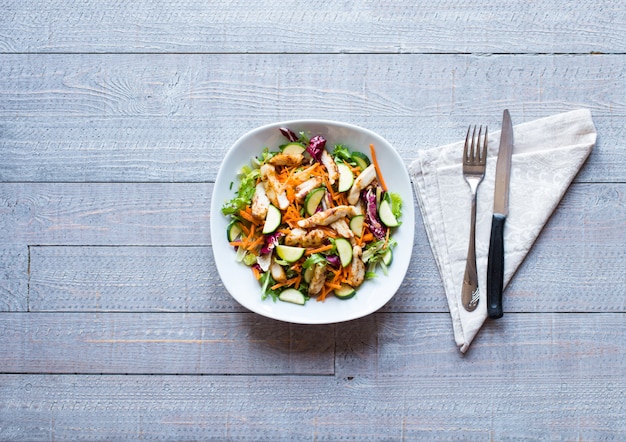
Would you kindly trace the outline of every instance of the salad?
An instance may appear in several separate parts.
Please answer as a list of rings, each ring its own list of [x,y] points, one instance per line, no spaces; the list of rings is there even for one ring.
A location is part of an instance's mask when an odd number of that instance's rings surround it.
[[[402,201],[399,195],[388,190],[379,168],[374,145],[370,145],[370,156],[337,143],[330,149],[325,138],[319,135],[310,137],[303,132],[297,134],[288,128],[279,128],[286,142],[272,150],[266,148],[239,171],[239,185],[234,197],[222,206],[222,213],[230,219],[226,232],[228,240],[235,250],[235,260],[249,267],[260,284],[261,296],[302,305],[312,298],[322,301],[331,295],[343,300],[352,298],[365,280],[376,277],[379,269],[385,276],[393,256],[393,249],[396,245],[392,235],[393,229],[401,224]]]

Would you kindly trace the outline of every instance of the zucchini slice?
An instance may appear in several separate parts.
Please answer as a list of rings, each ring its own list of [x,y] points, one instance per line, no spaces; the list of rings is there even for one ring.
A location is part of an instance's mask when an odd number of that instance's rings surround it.
[[[301,247],[290,246],[278,244],[275,249],[278,256],[286,262],[291,263],[298,261],[304,254],[306,249]]]
[[[233,221],[228,225],[227,230],[227,237],[229,242],[235,241],[241,234],[242,232],[241,224],[237,221]]]
[[[351,263],[353,255],[352,245],[347,239],[343,238],[335,238],[335,244],[337,251],[338,256],[339,256],[342,267],[347,267]]]
[[[349,299],[355,296],[356,292],[356,289],[349,285],[344,283],[345,284],[342,284],[340,288],[334,290],[334,294],[338,299],[345,300]]]
[[[391,263],[393,259],[393,253],[391,249],[392,248],[388,248],[382,258],[382,261],[384,265],[389,266]]]
[[[282,217],[280,210],[276,207],[270,203],[266,217],[265,222],[262,233],[264,234],[268,234],[273,232],[279,227],[281,223]]]
[[[300,291],[293,288],[288,288],[281,292],[278,297],[281,301],[288,302],[299,305],[304,305],[306,301],[305,295]]]
[[[362,236],[364,224],[364,215],[357,215],[350,219],[350,221],[349,226],[354,235],[360,238]]]
[[[394,214],[393,214],[390,202],[386,198],[381,200],[378,212],[381,222],[388,227],[397,227],[399,224]]]
[[[361,152],[357,151],[356,151],[351,154],[351,159],[363,170],[368,167],[371,163],[369,157],[365,154]]]
[[[282,150],[283,155],[284,154],[301,154],[305,151],[305,147],[300,144],[301,143],[297,143],[293,142],[295,143],[290,143],[284,146]]]
[[[305,199],[305,209],[308,215],[310,216],[316,213],[318,207],[325,194],[326,189],[322,187],[318,187],[310,191],[307,195]]]
[[[340,192],[344,192],[348,191],[352,187],[354,180],[354,175],[350,167],[344,163],[337,163],[338,173],[339,171],[338,190]]]

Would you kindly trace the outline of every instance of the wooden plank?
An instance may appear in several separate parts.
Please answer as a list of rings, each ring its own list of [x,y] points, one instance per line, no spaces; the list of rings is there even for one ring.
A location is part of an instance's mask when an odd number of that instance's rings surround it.
[[[280,115],[278,109],[262,108],[258,116],[243,119],[235,115],[218,119],[157,117],[148,119],[140,116],[96,118],[65,117],[60,120],[44,117],[9,119],[1,123],[0,146],[5,160],[0,165],[0,174],[3,182],[206,182],[215,180],[222,159],[231,145],[248,130],[272,122],[287,118],[295,118],[301,115]],[[490,127],[498,127],[499,123],[495,114],[487,118],[470,114],[398,116],[394,118],[355,116],[342,109],[330,111],[325,117],[365,127],[378,133],[394,145],[407,165],[415,158],[418,150],[433,148],[460,140],[470,121],[489,122]],[[619,147],[626,134],[622,116],[594,112],[594,120],[599,136],[595,149],[575,181],[580,182],[626,182],[626,150]],[[538,109],[531,112],[524,111],[524,121],[547,116],[545,112]],[[228,112],[227,103],[223,111]]]
[[[19,119],[30,117],[83,117],[96,118],[132,116],[226,120],[236,117],[240,121],[270,114],[273,120],[307,116],[320,117],[342,114],[354,118],[386,118],[452,115],[479,116],[490,119],[484,123],[500,122],[504,101],[518,122],[538,114],[544,115],[586,106],[599,116],[624,116],[626,103],[619,99],[626,94],[626,84],[622,77],[626,62],[621,55],[534,55],[520,56],[510,55],[436,54],[395,56],[387,54],[371,54],[338,56],[322,54],[110,54],[52,54],[40,56],[5,55],[0,70],[0,117]]]
[[[0,185],[0,200],[3,204],[0,237],[0,242],[7,244],[58,245],[86,244],[91,245],[205,245],[210,244],[209,222],[212,185],[207,183],[181,184],[150,183],[141,184],[110,183],[106,184],[24,183]]]
[[[135,55],[80,55],[62,54],[39,57],[8,54],[0,68],[0,147],[7,159],[0,166],[3,181],[107,182],[114,181],[204,182],[214,180],[225,152],[240,135],[257,126],[280,120],[303,118],[322,118],[346,121],[376,130],[391,141],[408,163],[415,157],[414,151],[460,140],[469,121],[499,127],[503,101],[507,103],[517,123],[580,107],[591,108],[599,130],[599,142],[579,181],[626,181],[626,153],[619,143],[625,136],[622,122],[626,109],[619,97],[626,96],[626,84],[621,77],[626,68],[623,56],[542,56],[408,55],[404,56],[372,55],[338,57],[329,55]],[[482,105],[475,105],[478,96]]]
[[[426,374],[409,378],[270,376],[144,376],[6,375],[0,378],[0,431],[5,439],[17,441],[88,440],[263,440],[282,441],[305,440],[456,440],[473,441],[496,440],[622,440],[626,435],[623,423],[626,383],[623,376],[613,376],[604,370],[599,373],[582,375],[574,370],[563,373],[546,372],[541,376],[524,376],[512,371],[490,379],[475,377],[464,370],[465,375]]]
[[[72,373],[155,374],[332,374],[334,370],[334,326],[311,327],[294,325],[271,320],[250,313],[234,314],[144,314],[10,313],[0,313],[0,373]]]
[[[486,321],[467,353],[462,358],[454,343],[451,320],[448,314],[380,314],[337,325],[336,377],[365,376],[398,378],[403,377],[414,378],[445,377],[456,378],[475,377],[484,379],[486,388],[489,379],[512,376],[540,378],[552,374],[574,378],[597,375],[622,376],[625,372],[623,361],[626,347],[623,337],[626,332],[626,313],[536,314],[506,314],[500,321]]]
[[[116,311],[221,312],[246,312],[225,290],[216,270],[211,247],[114,247],[31,247],[31,268],[29,305],[30,311]]]
[[[29,258],[28,247],[24,245],[0,245],[0,311],[6,312],[17,311],[26,311],[28,304],[28,286]]]
[[[155,8],[152,2],[144,0],[127,4],[108,0],[93,4],[75,0],[41,2],[12,0],[4,2],[0,46],[3,52],[328,52],[336,53],[363,52],[407,53],[412,52],[545,52],[618,52],[624,49],[624,10],[609,0],[570,2],[553,2],[546,0],[529,3],[511,3],[504,0],[480,1],[397,1],[392,3],[358,2],[331,3],[322,1],[299,2],[287,5],[268,0],[249,3],[239,1],[223,2],[209,2],[197,0],[181,0],[162,2]]]

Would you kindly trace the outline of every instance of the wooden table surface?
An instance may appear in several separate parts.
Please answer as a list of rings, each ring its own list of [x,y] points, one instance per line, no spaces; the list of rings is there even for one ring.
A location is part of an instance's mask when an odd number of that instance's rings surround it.
[[[0,440],[289,440],[626,440],[626,3],[612,0],[471,1],[224,1],[4,0],[0,11]],[[265,123],[298,118],[334,119],[368,127],[392,142],[408,166],[419,151],[462,139],[470,122],[497,128],[505,106],[518,123],[578,108],[590,108],[598,133],[598,143],[506,291],[504,318],[487,322],[465,356],[456,349],[445,295],[418,209],[410,270],[395,297],[381,310],[359,320],[324,326],[293,325],[264,318],[241,308],[226,292],[215,269],[209,231],[211,194],[220,163],[230,145],[245,132]]]

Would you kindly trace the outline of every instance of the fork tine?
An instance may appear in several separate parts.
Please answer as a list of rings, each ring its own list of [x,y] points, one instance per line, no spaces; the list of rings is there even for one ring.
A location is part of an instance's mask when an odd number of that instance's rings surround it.
[[[475,154],[476,130],[476,126],[474,126],[472,137],[470,152],[469,157],[470,160],[473,164],[475,161]]]
[[[488,128],[486,125],[485,129],[485,133],[483,139],[483,146],[482,153],[480,159],[481,164],[485,164],[487,157],[488,137]]]
[[[469,145],[471,125],[468,128],[465,141],[463,153],[463,162],[467,164],[469,157]]]

